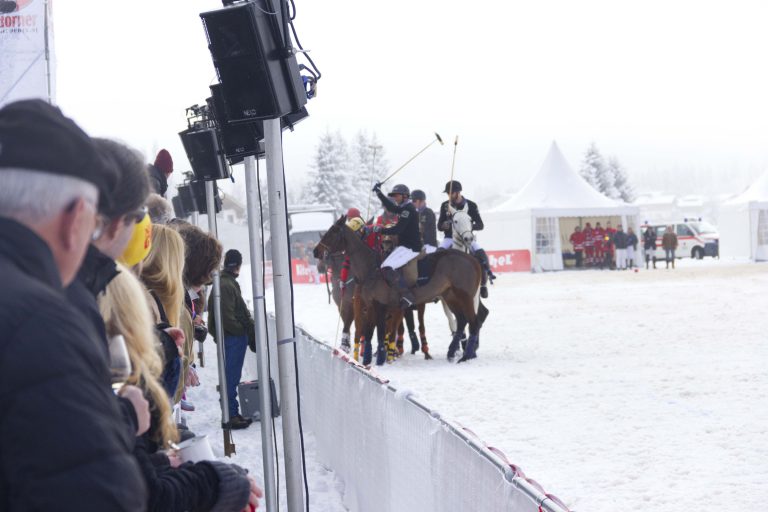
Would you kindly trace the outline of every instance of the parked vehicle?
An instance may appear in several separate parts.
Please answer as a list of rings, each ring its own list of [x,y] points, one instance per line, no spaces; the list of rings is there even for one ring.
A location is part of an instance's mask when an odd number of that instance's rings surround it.
[[[304,259],[309,263],[314,264],[315,260],[312,254],[313,249],[324,233],[333,223],[336,219],[336,213],[333,207],[329,205],[292,205],[287,208],[290,245],[292,259]],[[271,259],[271,239],[267,239],[265,248],[267,259]]]
[[[662,238],[667,226],[672,225],[678,239],[678,247],[676,251],[676,258],[689,258],[701,259],[706,256],[719,257],[719,234],[716,227],[709,223],[700,219],[685,219],[681,222],[649,223],[655,228],[657,236],[656,249],[653,259],[664,261],[665,255],[662,246]],[[642,231],[646,229],[647,225],[642,225]]]

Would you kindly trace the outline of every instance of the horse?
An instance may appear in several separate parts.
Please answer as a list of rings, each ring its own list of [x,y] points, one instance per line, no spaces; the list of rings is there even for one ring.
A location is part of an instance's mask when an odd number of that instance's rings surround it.
[[[349,256],[352,273],[359,284],[360,296],[365,305],[374,312],[378,332],[377,365],[383,363],[386,356],[384,331],[391,337],[393,331],[386,326],[387,312],[398,324],[403,315],[399,307],[400,294],[385,282],[379,270],[381,263],[380,256],[366,245],[352,230],[345,225],[346,217],[342,215],[329,229],[315,248],[314,253],[317,258],[322,254],[343,251]],[[425,257],[432,265],[429,282],[413,289],[415,304],[423,304],[439,297],[444,299],[452,313],[469,325],[470,336],[460,363],[475,358],[480,325],[475,306],[481,278],[481,267],[475,258],[457,251],[439,251]],[[452,361],[458,349],[458,340],[449,346],[448,359]],[[390,337],[386,342],[388,351],[396,351],[394,338]]]
[[[472,245],[475,241],[476,237],[473,231],[472,220],[467,211],[463,210],[457,210],[451,206],[452,238],[453,243],[452,250],[457,250],[469,255],[472,254]],[[462,347],[466,349],[467,340],[464,333],[465,325],[458,326],[461,322],[451,318],[450,311],[444,305],[444,309],[449,319],[452,335],[452,343],[461,342]],[[477,303],[476,306],[481,326],[487,317],[489,312],[478,296],[476,299]],[[476,348],[479,347],[479,339],[478,339]]]
[[[318,272],[326,275],[326,286],[328,286],[328,270],[331,270],[331,289],[328,291],[329,295],[329,301],[332,298],[338,309],[342,324],[341,349],[348,353],[350,350],[350,328],[354,319],[354,307],[353,303],[354,291],[354,285],[346,288],[342,289],[340,278],[342,266],[346,256],[341,252],[335,253],[323,254],[321,259],[316,257]],[[359,333],[356,328],[355,341],[359,340]]]

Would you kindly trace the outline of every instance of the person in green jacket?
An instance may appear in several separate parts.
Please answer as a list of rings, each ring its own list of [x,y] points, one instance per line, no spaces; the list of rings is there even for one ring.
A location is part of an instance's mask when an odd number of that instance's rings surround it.
[[[230,421],[228,427],[232,429],[245,429],[253,422],[239,414],[239,405],[237,399],[237,386],[240,381],[245,355],[249,342],[249,331],[254,330],[254,322],[242,296],[239,284],[236,279],[239,274],[242,263],[242,254],[233,248],[225,252],[224,268],[220,275],[221,305],[221,314],[223,327],[225,356],[225,369]],[[215,321],[213,313],[213,297],[211,293],[208,305],[208,329],[217,343]]]

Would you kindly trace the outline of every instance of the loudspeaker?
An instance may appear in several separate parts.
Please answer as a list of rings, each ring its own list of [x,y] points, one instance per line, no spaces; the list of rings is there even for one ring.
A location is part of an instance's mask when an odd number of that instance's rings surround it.
[[[215,129],[209,128],[201,129],[188,129],[179,133],[186,153],[196,179],[200,180],[211,181],[219,179],[225,179],[229,177],[226,165],[222,157],[217,134]]]
[[[264,154],[264,146],[258,143],[263,137],[262,121],[258,121],[251,123],[241,123],[235,124],[231,123],[227,115],[223,90],[221,84],[210,85],[212,95],[207,101],[215,119],[219,132],[221,145],[226,156],[232,164],[242,161],[245,156]]]
[[[197,211],[201,214],[208,214],[205,185],[206,181],[196,180],[190,182],[190,185]],[[219,195],[217,184],[214,180],[214,195],[215,213],[219,213],[222,208],[222,201]]]
[[[171,200],[174,210],[175,217],[179,219],[184,219],[190,216],[191,212],[187,212],[184,208],[182,204],[181,198],[177,195],[172,198]]]
[[[280,13],[281,0],[255,0],[225,7],[221,9],[200,14],[205,28],[213,61],[226,98],[226,110],[230,122],[248,122],[260,119],[275,119],[292,112],[296,112],[306,103],[307,99],[295,55],[287,55]]]
[[[177,196],[181,204],[182,209],[190,214],[193,212],[198,211],[193,191],[189,184],[178,186],[177,190],[178,194]]]

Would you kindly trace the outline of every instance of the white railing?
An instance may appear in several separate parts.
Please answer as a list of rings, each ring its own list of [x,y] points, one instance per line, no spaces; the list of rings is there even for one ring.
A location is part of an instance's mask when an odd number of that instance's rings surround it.
[[[468,430],[454,422],[445,419],[415,398],[406,390],[399,390],[339,352],[297,328],[297,340],[303,426],[315,435],[317,459],[334,472],[344,485],[344,504],[353,512],[463,511],[569,512],[556,497],[549,495],[534,481],[528,478],[499,451],[487,446]]]

